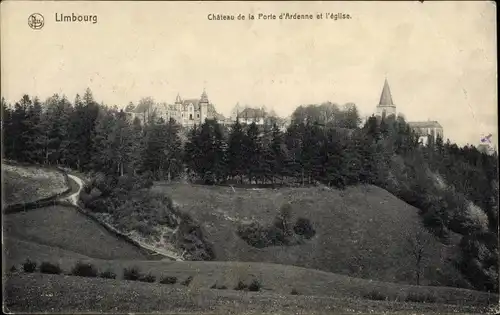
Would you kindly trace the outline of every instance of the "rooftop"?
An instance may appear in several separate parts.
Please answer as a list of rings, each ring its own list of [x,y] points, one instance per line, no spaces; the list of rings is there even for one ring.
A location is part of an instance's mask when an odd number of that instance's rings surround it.
[[[394,106],[390,89],[387,79],[385,79],[385,80],[382,92],[379,103],[379,106]]]
[[[421,121],[419,122],[408,122],[408,125],[413,128],[442,128],[442,126],[436,121]]]

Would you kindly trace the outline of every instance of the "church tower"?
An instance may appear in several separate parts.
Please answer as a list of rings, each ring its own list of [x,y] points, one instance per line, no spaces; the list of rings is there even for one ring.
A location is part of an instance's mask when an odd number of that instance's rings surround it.
[[[209,103],[207,94],[206,93],[205,89],[204,89],[199,102],[200,108],[200,115],[201,123],[203,123],[208,116],[208,107]]]
[[[385,116],[396,115],[396,106],[393,102],[392,97],[387,79],[386,77],[384,84],[379,103],[376,108],[376,116]]]

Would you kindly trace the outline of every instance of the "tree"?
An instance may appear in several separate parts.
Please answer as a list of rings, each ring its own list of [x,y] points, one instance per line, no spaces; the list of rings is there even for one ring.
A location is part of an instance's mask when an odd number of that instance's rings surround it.
[[[281,231],[282,231],[284,238],[284,240],[286,240],[293,235],[292,214],[292,208],[291,204],[287,203],[284,203],[280,208],[278,214],[275,219],[274,222],[274,226]]]
[[[260,175],[260,161],[262,148],[257,125],[253,122],[248,128],[246,133],[246,137],[244,138],[243,147],[244,156],[243,165],[250,183],[256,176]]]
[[[237,118],[231,129],[231,131],[229,135],[227,153],[227,161],[228,175],[232,178],[239,176],[241,181],[243,181],[244,167],[244,147],[245,135],[242,127]]]
[[[150,122],[154,119],[155,113],[155,107],[154,109],[155,102],[153,98],[151,97],[145,97],[140,100],[135,110],[136,113],[141,113],[143,117],[143,119],[142,119],[145,123],[149,123]]]
[[[422,229],[418,227],[416,230],[411,232],[406,235],[406,240],[408,245],[407,249],[409,253],[413,259],[413,268],[415,275],[416,285],[420,285],[420,281],[422,277],[424,267],[428,258],[431,241],[431,236]]]
[[[132,102],[128,102],[130,103],[126,106],[125,111],[126,112],[131,112],[135,111],[135,106]]]
[[[274,184],[274,177],[280,177],[283,179],[285,163],[286,158],[285,153],[283,149],[284,144],[283,141],[283,135],[276,123],[273,123],[272,130],[271,141],[267,150],[266,151],[267,155],[265,156],[265,160],[267,165],[266,170],[270,171],[271,179]]]

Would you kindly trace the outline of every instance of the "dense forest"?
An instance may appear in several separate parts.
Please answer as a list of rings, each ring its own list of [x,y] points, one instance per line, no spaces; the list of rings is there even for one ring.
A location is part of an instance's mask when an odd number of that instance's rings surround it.
[[[37,98],[32,99],[26,95],[13,105],[2,100],[2,142],[4,158],[12,160],[49,165],[66,166],[82,172],[100,172],[116,178],[127,174],[146,176],[153,180],[178,180],[201,181],[207,184],[284,185],[323,185],[340,189],[350,185],[373,184],[383,188],[419,209],[424,225],[444,243],[448,242],[450,233],[461,235],[461,255],[455,265],[477,290],[498,291],[498,156],[481,153],[473,146],[461,147],[439,138],[423,147],[402,117],[371,117],[362,125],[355,104],[348,104],[341,108],[331,103],[298,107],[292,115],[292,122],[285,131],[272,122],[263,126],[240,124],[237,120],[231,127],[209,120],[187,131],[173,121],[165,121],[159,117],[142,126],[138,119],[131,120],[123,110],[97,103],[89,88],[81,98],[78,94],[73,103],[63,96],[55,95],[42,102]]]

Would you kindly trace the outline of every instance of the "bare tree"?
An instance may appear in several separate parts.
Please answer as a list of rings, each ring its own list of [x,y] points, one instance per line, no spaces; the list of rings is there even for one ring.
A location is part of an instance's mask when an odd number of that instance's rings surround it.
[[[413,266],[415,274],[416,280],[416,284],[420,286],[420,282],[425,264],[429,254],[429,249],[431,242],[431,238],[430,234],[425,231],[421,228],[417,228],[417,230],[410,232],[407,236],[407,240],[408,246],[407,248],[411,255],[413,259]]]

